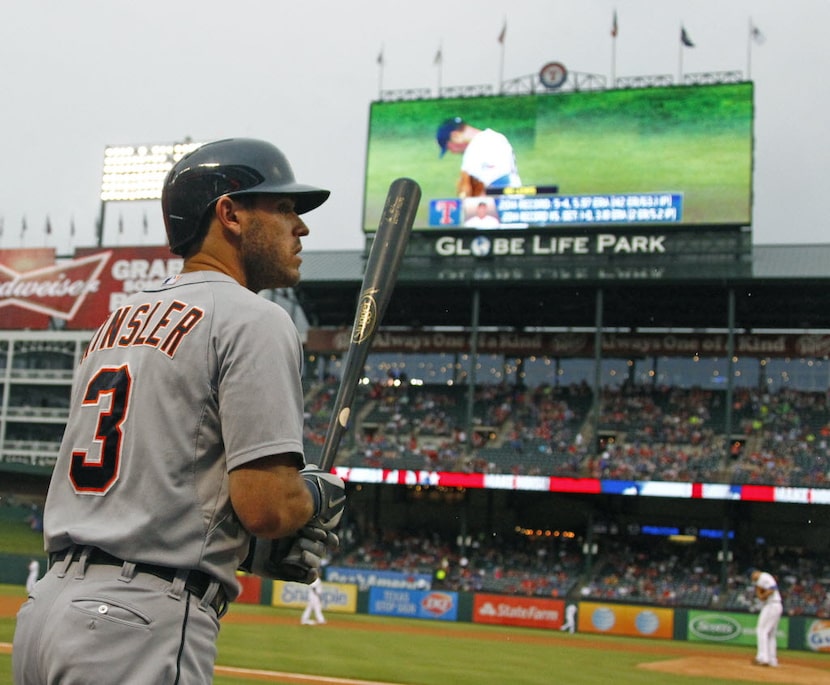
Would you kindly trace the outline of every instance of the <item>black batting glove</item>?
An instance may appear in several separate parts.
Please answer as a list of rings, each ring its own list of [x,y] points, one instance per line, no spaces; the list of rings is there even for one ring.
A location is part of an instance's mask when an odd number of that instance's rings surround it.
[[[316,465],[307,465],[301,472],[314,502],[315,513],[311,522],[316,524],[328,531],[333,530],[338,524],[342,516],[346,499],[344,481],[332,473],[320,470]]]
[[[240,566],[241,570],[266,578],[309,584],[321,575],[322,560],[339,547],[339,537],[318,525],[309,524],[293,535],[275,540],[260,538],[252,538],[248,556]]]

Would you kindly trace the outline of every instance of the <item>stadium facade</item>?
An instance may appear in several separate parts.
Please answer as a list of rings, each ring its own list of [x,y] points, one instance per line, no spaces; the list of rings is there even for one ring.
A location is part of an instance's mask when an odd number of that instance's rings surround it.
[[[571,160],[572,190],[564,167],[548,167],[545,133],[548,119],[592,111],[592,121],[618,108],[588,97],[550,107],[552,93],[523,94],[511,114],[500,114],[499,125],[515,124],[519,158],[540,175],[515,192],[491,195],[501,226],[486,231],[463,226],[466,202],[451,195],[456,167],[430,147],[424,208],[367,371],[359,411],[336,468],[350,482],[352,522],[364,528],[426,526],[462,542],[476,537],[567,533],[583,547],[588,565],[606,539],[656,535],[710,547],[722,559],[724,584],[731,560],[744,566],[763,559],[770,546],[790,548],[794,554],[827,559],[830,528],[830,471],[825,430],[830,431],[830,313],[825,303],[829,281],[830,245],[753,245],[751,230],[752,86],[731,81],[686,91],[673,87],[656,88],[665,103],[681,94],[691,111],[714,98],[729,112],[715,138],[680,109],[671,120],[650,123],[660,131],[680,123],[636,164],[651,164],[672,144],[678,168],[690,137],[702,148],[736,139],[729,198],[719,197],[723,178],[675,176],[665,169],[642,185],[629,170],[631,189],[591,178],[613,158],[614,145],[583,147]],[[51,247],[0,251],[0,383],[0,466],[4,491],[43,497],[66,421],[73,372],[97,326],[129,293],[178,271],[181,262],[162,247],[98,247],[58,256]],[[407,118],[388,102],[373,107],[367,163],[365,250],[304,252],[303,281],[295,290],[263,293],[291,310],[305,338],[310,427],[306,447],[312,460],[346,343],[369,246],[381,182],[400,169],[417,178],[420,168],[394,162],[421,143],[401,144],[427,130],[412,123],[445,112],[493,113],[513,96],[465,97],[403,104]],[[664,398],[674,389],[705,395],[704,457],[698,470],[616,472],[601,465],[605,455],[629,443],[638,411],[620,407],[623,424],[609,420],[612,404],[627,394]],[[796,433],[782,432],[781,442],[800,446],[798,468],[741,469],[753,435],[746,397],[772,402],[788,396],[810,399]],[[565,392],[576,424],[565,437],[521,441],[514,419],[494,421],[492,397],[510,406],[541,388],[559,400]],[[422,396],[451,408],[449,432],[412,431],[406,411]],[[637,128],[652,95],[635,92]],[[404,414],[391,422],[380,410],[385,402]],[[611,135],[620,122],[615,115],[597,129]],[[586,131],[571,129],[573,144],[585,144]],[[643,149],[655,143],[638,128]],[[448,459],[434,456],[449,443]],[[579,463],[567,462],[576,444]]]

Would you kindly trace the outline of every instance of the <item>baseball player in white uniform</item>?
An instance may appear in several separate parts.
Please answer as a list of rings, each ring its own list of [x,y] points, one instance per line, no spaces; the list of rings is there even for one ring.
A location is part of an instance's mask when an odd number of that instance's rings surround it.
[[[754,570],[751,574],[751,580],[753,584],[756,598],[762,604],[756,628],[757,642],[757,651],[753,663],[757,665],[774,667],[778,665],[776,633],[783,609],[782,598],[775,578],[769,573],[758,570]]]
[[[13,669],[15,685],[62,685],[102,682],[136,685],[168,683],[203,685],[212,681],[220,617],[240,592],[235,573],[240,566],[264,576],[310,583],[318,576],[321,559],[338,541],[332,530],[342,516],[345,494],[343,481],[303,462],[302,341],[285,310],[257,294],[261,289],[294,286],[299,279],[301,240],[309,231],[299,215],[322,204],[329,192],[297,183],[285,156],[270,143],[245,138],[205,144],[176,163],[164,182],[162,206],[171,251],[184,257],[183,271],[160,286],[134,295],[108,317],[91,339],[74,381],[70,414],[46,501],[43,531],[51,565],[19,612],[13,647]]]
[[[301,624],[306,625],[325,624],[326,621],[322,611],[322,582],[319,577],[309,585],[307,593],[307,602],[305,607],[301,616]]]
[[[28,573],[25,586],[27,593],[31,592],[39,577],[40,569],[40,564],[38,560],[32,559],[28,566]]]
[[[459,117],[445,120],[439,127],[436,136],[442,156],[448,151],[457,154],[462,154],[461,172],[457,187],[459,198],[484,195],[487,188],[521,187],[521,179],[518,172],[514,150],[507,138],[503,134],[488,128],[483,130],[472,126]]]
[[[569,603],[566,607],[565,614],[565,621],[559,630],[569,632],[573,634],[576,629],[576,621],[577,605],[573,603]]]

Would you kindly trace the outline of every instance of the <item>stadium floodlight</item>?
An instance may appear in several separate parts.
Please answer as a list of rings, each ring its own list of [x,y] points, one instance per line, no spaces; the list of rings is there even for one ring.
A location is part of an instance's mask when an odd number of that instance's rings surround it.
[[[143,201],[160,199],[164,180],[171,167],[186,154],[202,145],[198,142],[192,142],[189,138],[180,143],[107,146],[104,152],[103,172],[100,195],[101,207],[97,230],[98,247],[102,246],[105,209],[107,203],[115,201]]]

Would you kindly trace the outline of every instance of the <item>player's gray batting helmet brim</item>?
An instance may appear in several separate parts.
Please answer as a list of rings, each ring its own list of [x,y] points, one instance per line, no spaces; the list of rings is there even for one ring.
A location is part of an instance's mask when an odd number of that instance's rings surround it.
[[[191,243],[200,237],[206,212],[223,195],[234,196],[248,194],[284,194],[293,196],[297,213],[301,214],[317,208],[330,196],[328,190],[296,182],[291,166],[282,152],[270,143],[256,139],[234,138],[207,143],[187,154],[172,167],[166,178],[162,192],[162,207],[167,235],[171,251],[183,255]]]

